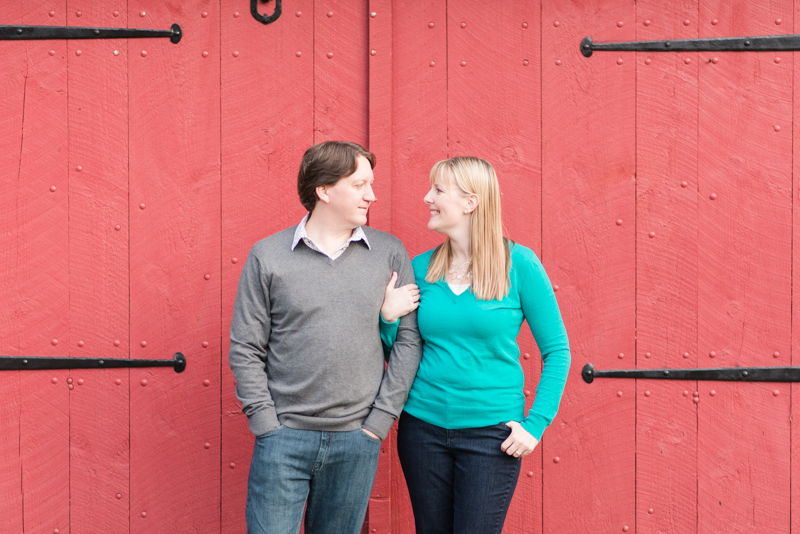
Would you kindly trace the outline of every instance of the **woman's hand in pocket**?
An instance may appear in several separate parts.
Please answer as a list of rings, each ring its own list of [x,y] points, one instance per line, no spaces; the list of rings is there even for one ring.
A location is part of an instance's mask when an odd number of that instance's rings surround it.
[[[399,318],[409,313],[418,307],[420,298],[420,292],[418,286],[414,284],[410,284],[397,288],[395,286],[397,282],[397,273],[393,272],[392,276],[386,288],[383,304],[381,308],[381,315],[384,321],[388,323],[393,323]]]
[[[501,449],[509,455],[518,458],[526,456],[532,452],[539,443],[537,439],[524,429],[520,423],[515,421],[510,421],[505,424],[512,429],[511,433],[508,437],[501,445]]]

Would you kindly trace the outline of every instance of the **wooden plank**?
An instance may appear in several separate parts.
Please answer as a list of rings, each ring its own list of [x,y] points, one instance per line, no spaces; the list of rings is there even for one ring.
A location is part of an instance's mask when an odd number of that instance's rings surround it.
[[[220,337],[220,64],[209,54],[220,49],[220,14],[216,5],[200,0],[172,4],[154,1],[127,5],[129,25],[142,28],[168,28],[177,21],[183,29],[183,38],[177,46],[166,39],[138,40],[129,43],[130,197],[130,356],[169,359],[178,350],[187,356],[187,369],[179,375],[166,368],[135,369],[130,372],[131,482],[130,531],[136,533],[191,532],[220,529],[220,419],[218,410],[220,357],[218,341]]]
[[[354,141],[365,147],[368,143],[368,56],[366,46],[369,41],[368,22],[368,2],[364,0],[356,2],[349,0],[317,0],[314,5],[314,143],[330,140]]]
[[[253,448],[253,438],[248,429],[247,421],[234,394],[234,380],[228,364],[230,322],[241,268],[253,244],[262,238],[299,222],[305,212],[298,200],[296,185],[297,172],[303,154],[314,140],[314,49],[314,5],[312,0],[304,0],[284,5],[284,12],[277,21],[267,26],[257,23],[238,2],[223,0],[222,7],[221,161],[222,165],[221,203],[222,207],[222,320],[221,403],[222,426],[221,483],[222,533],[239,533],[245,531],[245,508],[248,472]],[[254,96],[253,87],[268,88]],[[209,59],[215,60],[217,52],[211,48]]]
[[[22,131],[22,146],[17,187],[18,272],[17,277],[19,351],[21,355],[66,356],[70,342],[69,327],[67,120],[67,50],[65,41],[27,42],[25,48],[27,61]],[[23,521],[26,530],[51,531],[69,528],[69,405],[65,371],[33,371],[20,374],[20,434],[19,443],[22,469]],[[24,2],[22,23],[36,25],[65,24],[65,2]]]
[[[129,337],[128,204],[128,48],[126,40],[68,41],[69,67],[69,108],[70,316],[71,342],[68,355],[78,357],[120,358],[128,356]],[[129,526],[129,370],[77,370],[70,372],[73,388],[70,397],[70,529],[73,534],[85,532],[128,533]],[[97,0],[81,3],[79,11],[70,10],[67,15],[68,24],[74,26],[125,27],[127,15],[124,3],[111,4]]]
[[[401,239],[412,257],[432,248],[442,241],[442,235],[426,230],[429,214],[422,199],[430,188],[428,177],[433,163],[448,157],[447,140],[447,13],[445,3],[432,0],[422,1],[394,1],[392,5],[393,36],[392,165],[392,233]],[[394,453],[391,467],[392,485],[391,501],[392,505],[391,532],[400,534],[414,533],[414,520],[406,485],[398,459]],[[391,436],[392,451],[396,451],[396,433],[393,429]],[[427,27],[430,22],[435,23],[433,28]]]
[[[800,226],[800,202],[795,201],[800,191],[800,158],[794,157],[795,153],[800,154],[800,136],[794,136],[794,129],[800,122],[800,107],[794,103],[800,102],[800,73],[793,67],[797,58],[797,53],[782,54],[781,61],[792,65],[793,78],[792,171],[792,288],[800,287]],[[800,384],[791,384],[790,391],[791,418],[790,425],[791,433],[790,437],[791,449],[790,465],[791,473],[790,501],[796,502],[800,493],[800,426],[795,422],[800,421]],[[800,297],[794,295],[793,289],[792,302],[791,351],[789,355],[778,353],[776,360],[796,366],[800,365],[800,337],[796,334],[800,333]],[[800,507],[792,506],[790,510],[790,531],[800,532]],[[792,22],[800,20],[800,3],[795,3]],[[787,28],[794,26],[782,21],[780,25],[787,24]]]
[[[764,366],[781,364],[772,353],[788,354],[791,339],[792,153],[791,129],[792,109],[792,62],[786,54],[700,53],[699,115],[698,254],[698,349],[701,366]],[[789,389],[786,385],[701,383],[698,422],[698,532],[790,532],[790,476]],[[741,2],[727,3],[700,1],[700,37],[791,33],[792,2]],[[786,62],[775,63],[778,56],[786,56]],[[776,18],[787,22],[776,26]]]
[[[637,343],[636,366],[640,368],[676,368],[695,367],[697,363],[697,83],[698,53],[666,54],[637,53],[636,61],[637,212],[636,216],[637,256]],[[636,452],[636,529],[641,532],[696,532],[696,459],[697,417],[693,394],[698,383],[650,380],[637,383]],[[663,0],[637,1],[636,40],[697,38],[698,34],[697,0],[670,2]],[[632,363],[625,358],[617,364],[623,367]],[[619,220],[622,225],[634,222]]]
[[[26,43],[18,42],[0,48],[0,64],[4,65],[4,76],[0,77],[0,300],[3,304],[0,308],[0,355],[19,355],[19,328],[18,324],[20,297],[17,285],[19,265],[17,215],[17,202],[23,126],[23,114],[27,66]],[[23,528],[22,482],[20,440],[20,372],[0,372],[0,472],[0,532],[21,532]],[[5,6],[4,14],[9,24],[20,23],[23,19],[23,7],[21,3]]]
[[[542,252],[546,268],[556,292],[570,338],[573,369],[565,391],[558,422],[549,430],[543,446],[544,468],[544,532],[618,532],[635,528],[635,394],[634,382],[610,378],[587,385],[579,379],[580,368],[590,361],[600,370],[621,366],[618,356],[621,352],[630,364],[634,353],[635,303],[635,238],[634,229],[635,183],[635,54],[599,53],[587,59],[577,53],[578,43],[589,34],[598,42],[634,40],[635,2],[585,2],[579,7],[569,3],[547,1],[542,3],[542,140]],[[616,226],[618,218],[630,223]],[[564,503],[581,503],[565,508]]]
[[[448,2],[448,128],[450,156],[466,155],[482,157],[495,166],[502,193],[503,222],[509,237],[541,254],[541,128],[540,7],[538,2],[514,2],[498,4],[486,11],[484,3],[474,0]],[[506,520],[505,531],[535,533],[542,530],[542,446],[525,459],[513,501]],[[526,409],[531,406],[541,370],[541,358],[529,329],[526,324],[521,330],[518,342],[524,356],[521,360],[525,373]]]

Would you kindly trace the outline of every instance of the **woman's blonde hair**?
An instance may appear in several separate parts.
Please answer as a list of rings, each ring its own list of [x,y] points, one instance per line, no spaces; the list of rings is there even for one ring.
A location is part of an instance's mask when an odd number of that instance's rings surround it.
[[[509,243],[503,236],[503,229],[501,217],[501,201],[498,181],[494,168],[485,160],[474,157],[456,157],[435,163],[430,174],[430,184],[438,183],[447,187],[457,187],[465,197],[474,193],[479,199],[478,207],[470,214],[470,243],[472,255],[472,291],[479,300],[501,300],[508,294],[510,283],[509,274],[511,263]],[[435,283],[444,278],[453,260],[453,256],[449,237],[432,253],[426,278],[427,283]]]

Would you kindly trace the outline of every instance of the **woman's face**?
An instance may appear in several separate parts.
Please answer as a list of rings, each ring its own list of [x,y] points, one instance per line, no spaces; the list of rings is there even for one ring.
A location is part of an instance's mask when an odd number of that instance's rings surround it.
[[[468,208],[469,198],[461,192],[450,178],[445,184],[443,178],[438,178],[431,186],[430,190],[423,199],[430,209],[430,218],[427,225],[428,229],[449,235],[452,231],[468,226],[469,216],[463,212]]]

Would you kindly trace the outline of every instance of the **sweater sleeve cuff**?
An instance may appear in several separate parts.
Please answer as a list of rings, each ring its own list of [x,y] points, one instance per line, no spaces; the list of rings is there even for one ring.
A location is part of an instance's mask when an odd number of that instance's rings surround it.
[[[362,424],[362,428],[371,431],[383,440],[387,437],[390,430],[395,420],[394,416],[377,408],[374,407]]]
[[[249,429],[255,436],[259,436],[277,428],[280,424],[278,420],[277,415],[274,409],[272,408],[258,411],[249,417]]]
[[[400,318],[397,319],[393,322],[389,322],[384,319],[382,315],[383,314],[379,314],[380,319],[380,323],[383,325],[390,326],[399,325]]]
[[[527,418],[521,422],[523,428],[540,442],[545,428],[549,425],[549,421],[537,414],[530,414]]]

